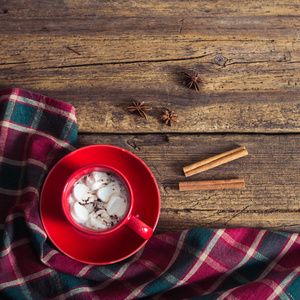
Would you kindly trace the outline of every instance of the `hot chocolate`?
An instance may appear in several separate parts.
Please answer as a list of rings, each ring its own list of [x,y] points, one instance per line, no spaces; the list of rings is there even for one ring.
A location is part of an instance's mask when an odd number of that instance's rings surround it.
[[[124,186],[116,177],[105,172],[95,171],[84,176],[75,183],[71,191],[69,198],[69,203],[71,214],[75,221],[88,228],[94,230],[103,231],[115,226],[118,222],[122,220],[128,211],[129,203],[128,195]]]

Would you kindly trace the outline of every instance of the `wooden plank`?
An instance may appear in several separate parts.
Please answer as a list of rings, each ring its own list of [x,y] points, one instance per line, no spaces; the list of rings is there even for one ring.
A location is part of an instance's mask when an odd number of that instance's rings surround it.
[[[39,92],[74,105],[77,111],[79,131],[84,132],[141,132],[288,132],[300,132],[299,87],[290,83],[298,80],[300,76],[295,64],[284,63],[280,64],[263,63],[246,65],[233,65],[227,70],[218,66],[209,67],[204,78],[207,82],[199,93],[194,90],[190,90],[182,84],[181,71],[193,66],[193,69],[202,69],[200,59],[191,64],[186,62],[171,62],[111,65],[69,68],[39,69],[25,69],[19,65],[8,67],[4,65],[0,66],[0,87],[16,86]],[[124,109],[131,104],[132,100],[143,101],[154,109],[149,113],[148,122]],[[177,113],[180,122],[171,127],[165,126],[160,120],[161,111],[163,107],[169,107]]]
[[[299,41],[297,41],[297,32],[294,26],[289,29],[295,36],[288,36],[284,35],[278,38],[265,36],[260,39],[246,39],[245,37],[225,38],[226,32],[217,37],[211,36],[201,37],[187,30],[186,34],[161,35],[159,31],[155,34],[138,33],[129,35],[121,33],[116,38],[114,32],[104,34],[86,32],[77,34],[65,32],[51,32],[18,33],[10,32],[0,33],[1,39],[1,64],[15,65],[20,64],[27,64],[27,68],[67,67],[84,65],[125,63],[154,62],[169,60],[181,61],[202,58],[204,63],[216,64],[222,67],[237,64],[267,62],[282,62],[299,63],[300,58],[299,49]],[[292,24],[296,21],[292,18],[286,21]],[[7,24],[2,21],[3,27]],[[6,20],[8,24],[12,21]],[[118,27],[117,32],[122,29]]]
[[[278,231],[299,232],[300,228],[300,224],[295,215],[300,211],[294,211],[290,212],[274,210],[266,210],[263,212],[259,212],[248,210],[248,206],[246,206],[240,210],[233,210],[229,211],[217,210],[213,211],[202,209],[204,210],[190,210],[182,211],[162,210],[158,225],[155,234],[172,232],[195,228],[196,227],[219,228],[226,228],[247,227],[252,228],[273,230]],[[275,218],[277,222],[273,222]]]
[[[132,152],[142,159],[150,168],[159,185],[161,197],[161,215],[157,230],[157,233],[187,229],[197,226],[214,227],[234,227],[245,226],[259,228],[294,231],[300,231],[299,214],[300,187],[299,183],[300,173],[300,158],[299,154],[300,136],[295,134],[283,135],[275,135],[253,134],[249,135],[229,134],[220,135],[172,134],[120,135],[101,134],[79,134],[79,145],[84,146],[92,144],[112,144],[126,149]],[[249,152],[248,156],[188,178],[183,175],[182,167],[190,164],[235,148],[241,145],[245,146]],[[178,181],[202,180],[233,179],[234,178],[244,178],[246,185],[245,189],[239,190],[219,190],[178,192]]]
[[[2,31],[9,30],[21,31],[20,29],[28,32],[40,29],[72,31],[76,28],[76,33],[85,30],[104,32],[111,31],[117,32],[121,26],[124,33],[133,30],[137,32],[153,31],[157,29],[163,34],[173,33],[170,29],[172,24],[177,32],[183,31],[185,27],[190,28],[198,34],[201,29],[201,34],[209,32],[209,36],[220,34],[221,30],[236,29],[236,35],[245,36],[253,35],[257,39],[253,29],[260,29],[264,36],[276,36],[276,30],[284,30],[288,36],[292,32],[281,22],[275,22],[279,19],[283,21],[297,15],[299,11],[299,3],[295,1],[274,1],[262,2],[258,0],[252,1],[235,1],[230,3],[226,0],[216,1],[182,1],[137,1],[122,1],[122,3],[110,1],[82,0],[55,1],[39,3],[33,0],[23,2],[13,0],[2,4],[3,20],[13,20],[6,28],[0,27]],[[212,26],[217,26],[220,30],[213,32]],[[291,24],[287,23],[289,28],[300,23]],[[277,36],[283,36],[280,32]],[[207,18],[210,22],[206,22]]]
[[[39,92],[72,104],[76,107],[80,132],[142,133],[151,132],[296,132],[300,132],[299,102],[300,94],[299,88],[300,76],[298,71],[300,60],[298,29],[300,23],[299,4],[295,1],[275,1],[264,3],[257,1],[242,1],[231,3],[227,1],[173,1],[139,1],[125,1],[121,4],[109,1],[53,1],[39,4],[32,0],[25,3],[14,0],[4,4],[0,20],[0,88],[15,86]],[[200,73],[205,83],[199,93],[187,89],[183,84],[182,71],[192,69]],[[148,122],[125,111],[131,100],[144,101],[153,107]],[[159,118],[163,106],[170,107],[178,113],[180,122],[171,128],[163,125]]]

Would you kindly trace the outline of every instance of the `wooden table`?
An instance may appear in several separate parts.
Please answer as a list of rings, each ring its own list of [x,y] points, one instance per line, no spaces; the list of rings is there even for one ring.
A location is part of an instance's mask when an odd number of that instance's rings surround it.
[[[108,1],[92,0],[40,1],[0,0],[0,88],[19,87],[41,93],[74,105],[78,116],[79,146],[94,144],[111,144],[125,148],[141,158],[149,167],[157,180],[161,195],[161,214],[156,233],[161,233],[186,229],[198,226],[209,227],[232,227],[241,226],[300,232],[299,212],[300,208],[300,116],[299,112],[300,106],[300,2],[291,0],[271,1],[168,1]],[[181,167],[234,148],[241,145],[245,146],[249,152],[248,156],[186,179]],[[243,189],[178,192],[178,181],[191,180],[231,179],[244,178],[247,186]],[[204,81],[199,92],[187,88],[183,83],[182,71],[198,71]],[[143,102],[152,107],[147,120],[126,110],[133,100]],[[167,127],[160,119],[163,106],[174,110],[180,122]]]

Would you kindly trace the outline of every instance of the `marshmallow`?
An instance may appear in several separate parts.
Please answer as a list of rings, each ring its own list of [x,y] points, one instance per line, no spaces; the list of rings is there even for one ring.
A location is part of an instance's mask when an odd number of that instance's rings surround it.
[[[109,179],[109,177],[106,173],[102,172],[92,172],[92,173],[86,176],[86,178],[85,182],[88,187],[89,188],[94,191],[94,190],[98,190],[100,188],[104,185],[108,183]]]
[[[87,193],[89,189],[88,188],[86,185],[79,183],[74,186],[72,194],[74,198],[78,201],[81,201],[83,196]]]
[[[108,203],[107,206],[107,211],[110,216],[115,215],[120,218],[121,217],[125,214],[127,207],[127,203],[125,199],[121,197],[117,196],[112,196],[112,197]]]
[[[99,229],[106,229],[110,227],[111,225],[112,220],[111,219],[107,212],[105,210],[101,210],[99,211],[93,212],[88,220],[87,225],[92,228]]]
[[[82,205],[78,203],[80,202],[75,202],[71,209],[71,213],[73,217],[78,221],[76,222],[82,223],[86,222],[88,218],[89,213],[88,210]]]
[[[85,204],[84,206],[87,210],[89,214],[90,213],[94,211],[94,203],[87,203],[89,204]]]
[[[105,202],[109,202],[108,201],[112,194],[117,193],[115,192],[120,192],[120,190],[119,186],[115,183],[110,183],[110,184],[104,187],[99,189],[97,192],[97,197],[101,199],[101,201]]]
[[[97,200],[96,194],[95,196],[91,191],[88,190],[88,191],[83,194],[80,200],[78,200],[79,202],[83,204],[92,203],[96,200]]]

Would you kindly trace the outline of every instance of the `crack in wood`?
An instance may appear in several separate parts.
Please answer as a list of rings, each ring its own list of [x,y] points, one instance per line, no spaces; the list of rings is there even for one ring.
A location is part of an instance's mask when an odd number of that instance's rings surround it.
[[[156,164],[151,163],[151,165],[158,175],[160,178],[161,176],[161,175],[156,166],[154,165]],[[164,189],[165,191],[165,188]]]
[[[290,63],[288,64],[295,63],[299,63],[300,61],[292,61],[294,62],[287,60],[283,60],[279,59],[281,60],[269,60],[253,61],[247,61],[243,62],[243,61],[238,62],[226,63],[225,67],[232,65],[245,64],[250,64],[267,63]]]
[[[65,47],[65,48],[70,51],[78,55],[80,55],[82,54],[72,48],[68,46]]]
[[[246,206],[241,210],[228,219],[224,224],[226,225],[232,220],[242,213],[249,207],[252,205],[248,205]]]
[[[183,61],[194,60],[209,56],[212,56],[216,54],[214,53],[211,53],[202,55],[199,56],[183,58],[165,59],[146,60],[126,61],[107,62],[79,64],[73,65],[54,66],[48,67],[42,67],[37,69],[60,69],[69,68],[86,67],[93,66],[114,65],[125,65],[130,64],[151,63],[170,62],[179,61]],[[23,63],[25,62],[21,62],[19,63]]]
[[[211,53],[207,54],[193,57],[181,58],[168,59],[146,60],[129,61],[109,62],[89,63],[69,65],[55,66],[35,68],[40,70],[63,69],[71,68],[88,67],[93,66],[116,65],[138,64],[143,63],[158,63],[167,62],[186,61],[199,59],[208,56],[212,56],[216,53]],[[247,61],[233,62],[229,63],[227,58],[226,61],[220,66],[224,67],[233,66],[231,65],[248,64],[273,63],[282,63],[295,64],[300,63],[300,61],[278,60],[271,60],[251,61]],[[39,60],[35,61],[25,61],[5,63],[1,61],[0,66],[21,65],[24,65],[37,62],[42,62],[47,60]],[[68,50],[73,52],[80,56],[81,54],[75,50],[69,47],[66,47]],[[216,64],[220,65],[221,64],[214,61],[210,62],[211,61],[207,61],[203,63]]]
[[[274,208],[266,210],[265,209],[259,210],[246,210],[249,206],[253,206],[252,205],[248,205],[241,210],[235,210],[227,209],[229,210],[209,209],[202,209],[186,208],[181,209],[169,208],[161,208],[161,211],[166,212],[173,212],[178,213],[181,211],[189,210],[189,212],[207,212],[226,213],[232,213],[236,212],[236,214],[234,217],[241,213],[251,214],[258,213],[262,214],[285,213],[296,213],[300,212],[300,209],[294,209],[296,210],[288,209],[276,209]]]
[[[127,140],[126,143],[135,150],[140,151],[140,147],[138,147],[134,140],[135,139],[130,139],[132,140]]]

